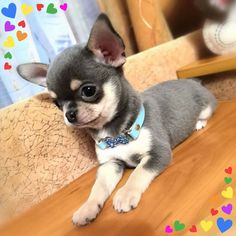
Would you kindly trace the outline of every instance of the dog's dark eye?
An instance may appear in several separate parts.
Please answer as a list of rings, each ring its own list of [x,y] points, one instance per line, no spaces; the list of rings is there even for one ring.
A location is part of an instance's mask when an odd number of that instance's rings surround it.
[[[82,96],[87,97],[91,97],[95,95],[96,91],[96,86],[85,86],[84,88],[83,86],[82,92]]]
[[[82,86],[81,85],[80,92],[81,96],[84,101],[93,101],[97,93],[97,90],[96,85],[92,84],[86,84]]]

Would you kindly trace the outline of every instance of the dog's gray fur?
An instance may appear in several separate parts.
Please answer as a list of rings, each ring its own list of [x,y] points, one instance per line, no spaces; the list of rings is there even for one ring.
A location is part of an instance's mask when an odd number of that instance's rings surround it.
[[[216,106],[216,101],[213,95],[199,83],[191,80],[183,81],[182,79],[177,81],[170,81],[162,83],[151,88],[142,93],[142,96],[147,113],[145,121],[145,125],[155,133],[164,141],[170,144],[171,148],[173,148],[189,136],[195,128],[196,121],[201,111],[209,105],[214,110]]]
[[[212,94],[198,82],[191,80],[179,80],[164,82],[152,87],[141,94],[135,91],[124,77],[122,67],[124,60],[124,46],[122,40],[114,30],[107,17],[102,14],[95,23],[87,46],[83,47],[77,46],[67,49],[58,56],[50,66],[48,72],[46,65],[33,64],[21,65],[17,69],[21,76],[42,85],[45,81],[34,79],[47,74],[47,86],[57,104],[64,112],[72,111],[76,113],[76,122],[72,125],[88,129],[87,130],[95,140],[109,136],[116,136],[125,130],[130,128],[137,116],[142,103],[144,105],[146,114],[144,123],[138,139],[126,145],[120,145],[113,149],[100,150],[97,146],[96,148],[99,164],[97,179],[88,200],[73,216],[73,223],[83,225],[92,221],[100,211],[105,201],[121,178],[125,167],[136,167],[125,186],[118,191],[113,201],[114,207],[118,212],[127,212],[137,206],[142,194],[154,178],[158,175],[167,167],[171,160],[171,149],[185,140],[195,130],[196,124],[199,120],[207,121],[216,108],[216,100]],[[74,91],[70,86],[72,80],[79,80],[82,85],[86,80],[96,84],[97,92],[96,99],[89,102],[84,102],[78,90]],[[109,38],[109,43],[105,44],[105,51],[98,51],[101,44]],[[80,123],[80,117],[86,114],[84,119],[87,123]],[[91,117],[99,120],[90,122]],[[110,49],[110,41],[114,44]],[[103,111],[105,106],[108,111]],[[101,36],[102,40],[98,41]]]

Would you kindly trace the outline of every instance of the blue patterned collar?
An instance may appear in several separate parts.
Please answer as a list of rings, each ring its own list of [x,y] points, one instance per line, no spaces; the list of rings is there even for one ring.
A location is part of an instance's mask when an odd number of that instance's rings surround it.
[[[100,140],[96,142],[97,146],[101,149],[104,150],[108,148],[113,148],[119,145],[123,144],[128,144],[130,141],[135,140],[139,137],[140,131],[143,125],[145,118],[145,109],[143,105],[142,105],[140,109],[139,113],[136,119],[130,129],[127,131],[122,132],[122,133],[115,137],[108,137],[101,139]]]

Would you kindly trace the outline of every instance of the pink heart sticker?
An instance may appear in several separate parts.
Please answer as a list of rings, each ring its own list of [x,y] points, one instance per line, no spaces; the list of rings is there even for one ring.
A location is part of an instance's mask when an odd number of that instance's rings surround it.
[[[172,233],[173,231],[173,229],[168,225],[167,227],[166,225],[165,232],[168,233]]]
[[[66,11],[68,6],[68,5],[69,4],[65,3],[61,5],[60,4],[60,8],[64,11]]]

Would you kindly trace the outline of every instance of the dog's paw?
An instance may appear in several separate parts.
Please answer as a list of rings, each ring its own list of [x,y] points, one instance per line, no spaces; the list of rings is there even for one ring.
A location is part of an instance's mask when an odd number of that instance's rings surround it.
[[[101,209],[101,205],[98,204],[97,201],[87,201],[74,213],[72,219],[72,223],[78,226],[80,226],[88,224],[92,222],[97,216]]]
[[[201,120],[197,121],[195,128],[197,131],[198,131],[206,127],[207,123],[207,120]]]
[[[125,187],[123,187],[117,191],[113,200],[113,205],[114,209],[120,213],[123,212],[127,212],[137,207],[138,204],[140,200],[141,196],[142,193],[139,191],[138,190],[127,187],[123,186]]]

